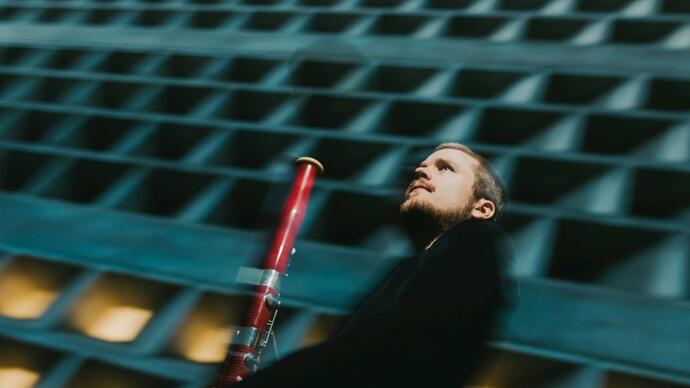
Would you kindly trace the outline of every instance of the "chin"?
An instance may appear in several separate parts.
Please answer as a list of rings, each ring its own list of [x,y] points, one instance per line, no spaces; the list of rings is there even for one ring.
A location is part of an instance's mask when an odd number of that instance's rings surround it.
[[[430,202],[424,200],[417,197],[410,197],[403,202],[400,206],[400,212],[404,212],[408,211],[412,209],[423,209],[427,210],[435,208]]]

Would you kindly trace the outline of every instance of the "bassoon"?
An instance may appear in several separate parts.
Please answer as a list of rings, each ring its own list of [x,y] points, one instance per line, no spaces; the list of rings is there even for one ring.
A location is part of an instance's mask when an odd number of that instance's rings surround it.
[[[275,318],[280,302],[280,280],[285,275],[292,254],[295,241],[305,215],[309,199],[316,177],[323,172],[323,165],[317,160],[310,157],[300,157],[295,160],[297,167],[292,186],[280,214],[278,224],[260,268],[255,269],[255,287],[243,325],[236,329],[228,352],[214,388],[225,388],[248,376],[257,370],[262,352],[266,346],[272,333]]]

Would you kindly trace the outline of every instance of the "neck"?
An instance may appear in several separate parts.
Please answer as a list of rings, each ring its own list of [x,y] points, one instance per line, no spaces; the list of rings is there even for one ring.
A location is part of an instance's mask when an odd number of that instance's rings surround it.
[[[420,252],[431,247],[433,243],[437,240],[443,231],[438,224],[434,222],[434,219],[426,214],[419,212],[410,212],[404,217],[402,225],[411,241],[416,252]]]

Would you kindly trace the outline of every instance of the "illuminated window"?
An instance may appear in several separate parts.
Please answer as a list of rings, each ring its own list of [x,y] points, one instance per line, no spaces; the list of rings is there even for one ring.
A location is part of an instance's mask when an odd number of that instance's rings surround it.
[[[215,294],[206,294],[201,299],[199,303],[189,315],[175,337],[172,345],[173,351],[191,360],[199,362],[220,362],[224,359],[235,328],[241,325],[249,302],[248,298]]]
[[[28,388],[33,387],[40,377],[38,373],[34,371],[18,367],[0,367],[0,386],[4,387],[23,388]]]
[[[24,256],[17,256],[7,265],[0,269],[0,315],[16,319],[32,319],[40,317],[53,302],[61,290],[76,270],[72,267],[39,260]]]
[[[505,387],[509,386],[526,387],[533,387],[556,386],[573,377],[580,371],[575,364],[568,363],[530,355],[501,350],[492,349],[471,381],[470,387]],[[591,384],[584,384],[581,386],[594,386]]]
[[[49,370],[57,359],[58,354],[48,349],[40,348],[27,344],[7,339],[0,338],[0,387],[23,388],[28,388],[33,387],[38,383],[44,371]]]
[[[112,305],[102,307],[99,315],[95,316],[93,321],[87,324],[83,327],[85,333],[94,337],[110,341],[130,341],[136,338],[136,337],[153,315],[153,311],[142,308],[129,306]]]
[[[345,317],[325,314],[321,314],[316,317],[312,325],[300,345],[300,348],[312,346],[322,342],[329,338],[330,336],[335,334],[343,325],[345,322]]]
[[[69,316],[70,324],[76,329],[89,336],[111,342],[127,342],[135,339],[154,315],[156,308],[160,306],[170,294],[172,287],[123,275],[107,274],[75,305]]]

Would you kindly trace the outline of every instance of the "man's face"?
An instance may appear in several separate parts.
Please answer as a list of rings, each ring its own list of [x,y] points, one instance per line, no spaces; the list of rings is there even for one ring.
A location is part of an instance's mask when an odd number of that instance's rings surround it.
[[[405,193],[405,200],[401,205],[401,211],[405,212],[411,208],[416,207],[431,209],[444,213],[467,212],[473,203],[473,188],[475,180],[474,170],[478,165],[478,161],[466,153],[456,149],[442,149],[432,153],[414,170],[418,177],[410,183]]]

